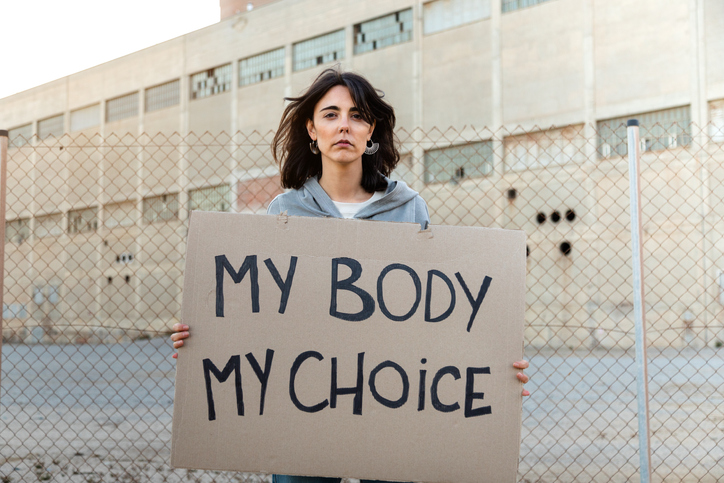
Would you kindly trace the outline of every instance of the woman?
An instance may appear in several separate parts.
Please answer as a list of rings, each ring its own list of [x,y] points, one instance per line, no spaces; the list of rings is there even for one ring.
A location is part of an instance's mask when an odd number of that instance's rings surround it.
[[[430,221],[427,206],[423,199],[403,182],[389,180],[389,176],[399,161],[399,154],[394,141],[395,114],[392,108],[365,78],[357,74],[328,69],[320,74],[304,95],[291,99],[284,112],[272,145],[273,158],[280,164],[282,187],[292,190],[278,196],[270,203],[267,212],[272,215],[285,212],[293,216],[352,218],[402,222],[417,222],[425,229]],[[274,475],[274,483],[308,483],[339,481],[331,478],[297,477]],[[174,348],[182,348],[184,339],[189,336],[189,326],[175,323],[172,338]],[[528,368],[527,361],[518,361],[512,365],[521,370]],[[521,383],[528,383],[528,377],[520,371],[516,376]],[[524,389],[521,395],[528,396],[529,392]]]

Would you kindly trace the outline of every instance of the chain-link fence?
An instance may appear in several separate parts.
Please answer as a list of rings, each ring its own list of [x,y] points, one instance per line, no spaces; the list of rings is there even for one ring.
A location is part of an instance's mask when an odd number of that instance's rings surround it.
[[[263,213],[268,202],[283,189],[268,150],[273,134],[106,135],[82,133],[57,139],[28,139],[10,134],[5,249],[0,446],[1,481],[270,481],[268,476],[169,469],[174,367],[167,332],[179,320],[188,214],[192,210]],[[428,203],[433,224],[473,225],[525,230],[528,236],[525,338],[532,396],[524,401],[519,481],[631,481],[639,477],[628,185],[625,123],[608,121],[592,125],[508,132],[472,128],[398,132],[403,157],[394,175],[419,191]],[[649,358],[653,480],[711,482],[724,480],[724,274],[724,132],[677,123],[645,125],[641,127],[644,276]]]

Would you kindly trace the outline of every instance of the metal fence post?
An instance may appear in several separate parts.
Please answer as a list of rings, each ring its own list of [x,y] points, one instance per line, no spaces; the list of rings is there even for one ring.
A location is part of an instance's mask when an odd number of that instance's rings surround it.
[[[0,245],[0,307],[4,308],[4,276],[5,240],[6,201],[7,171],[7,156],[8,150],[9,134],[7,130],[0,130],[0,240],[2,240],[2,245]],[[1,373],[2,350],[2,343],[3,313],[0,311],[0,371]]]
[[[640,467],[640,483],[650,483],[651,463],[649,417],[649,402],[648,387],[646,330],[645,323],[645,303],[643,281],[643,263],[640,194],[640,148],[639,125],[638,120],[632,119],[627,122],[630,198],[632,263],[633,275],[633,293],[635,328],[635,337],[637,384],[638,429],[639,443]]]

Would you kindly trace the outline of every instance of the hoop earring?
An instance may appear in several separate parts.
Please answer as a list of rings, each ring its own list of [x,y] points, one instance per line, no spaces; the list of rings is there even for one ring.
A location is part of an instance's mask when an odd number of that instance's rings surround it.
[[[364,153],[368,155],[372,155],[376,153],[378,151],[379,147],[379,143],[373,142],[371,139],[367,142],[372,144],[367,144]]]
[[[308,144],[312,153],[316,155],[320,153],[319,148],[318,150],[318,145],[316,140],[314,140]]]

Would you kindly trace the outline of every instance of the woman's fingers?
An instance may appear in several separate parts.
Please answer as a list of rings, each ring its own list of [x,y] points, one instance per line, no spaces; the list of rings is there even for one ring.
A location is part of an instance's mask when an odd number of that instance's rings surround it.
[[[172,328],[173,332],[170,337],[173,342],[173,346],[176,350],[184,345],[183,339],[186,339],[189,335],[189,326],[181,323],[175,323]],[[176,360],[178,356],[178,353],[175,353],[171,356]]]
[[[529,368],[529,363],[525,360],[520,360],[522,361],[517,361],[512,364],[514,368],[523,370]],[[517,372],[516,376],[519,381],[524,384],[529,381],[529,377],[522,372]],[[521,395],[525,397],[530,395],[529,391],[524,388]]]
[[[189,332],[178,332],[176,333],[175,333],[170,336],[171,340],[175,342],[177,341],[181,341],[189,336]]]

